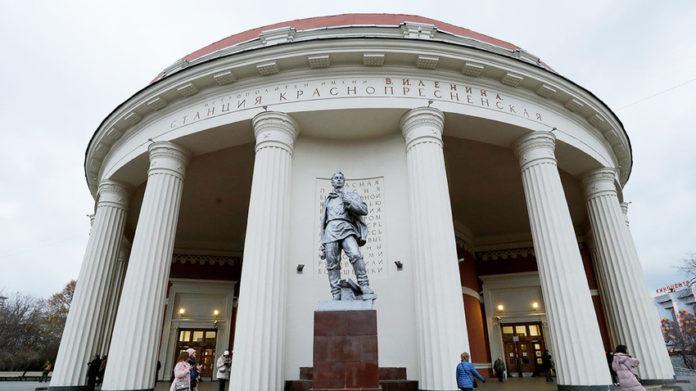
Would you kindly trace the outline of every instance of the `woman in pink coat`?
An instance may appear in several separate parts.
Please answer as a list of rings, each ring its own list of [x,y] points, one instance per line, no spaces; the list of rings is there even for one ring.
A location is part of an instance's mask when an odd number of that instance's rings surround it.
[[[645,391],[638,379],[637,368],[639,364],[639,360],[628,355],[626,345],[618,345],[616,348],[616,352],[613,359],[612,367],[617,374],[622,391]]]
[[[183,388],[186,391],[190,391],[190,375],[191,365],[187,361],[190,355],[185,351],[180,353],[176,364],[174,368],[174,379],[170,387],[170,391],[182,391],[182,388],[176,388],[177,382],[184,382],[189,385],[188,388]]]

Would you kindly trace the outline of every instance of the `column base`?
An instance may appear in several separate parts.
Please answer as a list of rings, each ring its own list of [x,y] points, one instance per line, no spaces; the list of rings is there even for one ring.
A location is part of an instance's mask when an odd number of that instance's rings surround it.
[[[609,391],[614,390],[613,385],[557,385],[559,391]]]

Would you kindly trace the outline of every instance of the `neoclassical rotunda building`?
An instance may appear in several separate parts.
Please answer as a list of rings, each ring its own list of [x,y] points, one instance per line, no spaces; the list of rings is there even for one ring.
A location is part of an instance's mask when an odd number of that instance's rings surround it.
[[[648,385],[672,382],[674,375],[628,225],[622,191],[632,171],[632,152],[628,135],[614,112],[594,94],[558,73],[541,59],[515,45],[458,26],[414,15],[348,14],[282,22],[232,35],[183,57],[113,110],[96,129],[85,153],[85,179],[95,201],[93,224],[50,386],[51,390],[84,390],[88,360],[93,354],[109,355],[102,390],[153,390],[156,379],[169,382],[178,352],[195,348],[204,380],[215,377],[215,359],[226,349],[233,350],[230,391],[273,391],[311,388],[304,374],[313,364],[313,314],[320,300],[330,300],[326,263],[318,257],[320,206],[331,190],[330,175],[340,169],[346,176],[346,188],[361,195],[369,209],[367,242],[362,250],[376,302],[380,377],[399,372],[420,390],[457,390],[453,370],[465,350],[478,370],[491,377],[493,360],[503,358],[511,375],[530,376],[540,371],[542,352],[548,348],[555,360],[559,390],[607,390],[612,383],[604,353],[612,346],[624,343],[641,362],[639,374]],[[349,277],[353,270],[346,258],[342,271]]]

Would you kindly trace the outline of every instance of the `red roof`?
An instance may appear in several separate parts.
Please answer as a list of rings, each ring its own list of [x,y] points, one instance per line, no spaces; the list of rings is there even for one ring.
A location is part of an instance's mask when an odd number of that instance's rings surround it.
[[[516,45],[481,34],[471,30],[436,20],[414,15],[400,14],[344,14],[339,15],[316,17],[282,22],[249,30],[233,35],[211,44],[185,56],[184,60],[191,61],[215,51],[235,45],[258,37],[261,32],[283,27],[294,27],[297,31],[329,27],[357,25],[398,26],[404,22],[420,22],[435,25],[439,31],[444,31],[471,38],[488,43],[510,50],[520,49]]]

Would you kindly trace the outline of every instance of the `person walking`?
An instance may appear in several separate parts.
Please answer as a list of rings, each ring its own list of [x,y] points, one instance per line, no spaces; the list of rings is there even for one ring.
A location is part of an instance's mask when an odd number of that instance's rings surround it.
[[[622,391],[645,391],[640,382],[637,371],[637,368],[639,364],[639,360],[630,356],[627,351],[627,347],[624,345],[618,345],[615,352],[612,365],[613,370],[617,373],[619,383]]]
[[[88,382],[87,386],[89,391],[94,391],[96,386],[96,381],[99,373],[99,369],[101,364],[101,361],[98,354],[92,355],[92,360],[88,363],[87,378]]]
[[[51,360],[47,360],[42,368],[42,375],[39,381],[40,382],[44,382],[44,381],[48,382],[48,375],[52,368],[52,365],[50,361]]]
[[[218,391],[225,391],[225,385],[229,377],[230,370],[231,364],[231,359],[229,350],[225,350],[222,356],[219,357],[216,363],[218,369],[217,370],[216,376],[218,380]]]
[[[503,382],[504,374],[504,373],[506,369],[505,365],[503,361],[499,356],[496,361],[494,363],[493,368],[499,381],[499,382]]]
[[[474,377],[479,379],[485,383],[485,379],[477,372],[473,364],[469,362],[470,356],[468,352],[464,352],[460,355],[461,361],[457,366],[456,371],[456,375],[457,385],[460,390],[465,391],[472,391],[474,387]]]
[[[610,350],[606,353],[606,357],[612,380],[612,384],[615,386],[618,386],[618,379],[617,374],[612,367],[614,357],[614,353]]]
[[[544,350],[544,352],[542,356],[541,355],[542,363],[542,369],[544,370],[546,377],[546,382],[551,382],[553,381],[552,374],[553,365],[552,360],[552,356],[550,355],[548,350]]]
[[[180,353],[177,359],[177,362],[173,370],[174,374],[174,378],[170,387],[170,391],[191,391],[190,383],[191,379],[190,375],[191,371],[191,367],[189,363],[188,364],[189,354],[185,351]]]
[[[107,363],[107,356],[105,355],[103,356],[102,356],[99,368],[97,379],[97,385],[101,385],[103,381],[105,371]]]
[[[192,348],[188,348],[186,352],[187,352],[189,356],[187,361],[191,367],[190,370],[190,391],[197,391],[197,386],[200,379],[200,375],[199,372],[202,366],[197,364],[196,359],[196,350]]]

